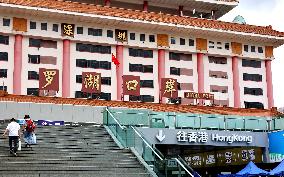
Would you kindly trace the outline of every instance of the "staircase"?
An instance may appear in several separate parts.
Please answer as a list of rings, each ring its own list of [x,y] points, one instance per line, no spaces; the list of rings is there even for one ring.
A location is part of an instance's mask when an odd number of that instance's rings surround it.
[[[15,157],[9,154],[8,139],[1,136],[0,141],[0,177],[147,177],[151,176],[138,161],[134,155],[128,150],[121,149],[117,146],[104,128],[92,125],[86,125],[82,126],[57,126],[37,127],[36,132],[38,145],[32,145],[32,150],[28,148],[24,148],[22,143],[22,150],[17,152],[18,157]],[[0,124],[0,130],[6,129],[7,123],[3,124]]]

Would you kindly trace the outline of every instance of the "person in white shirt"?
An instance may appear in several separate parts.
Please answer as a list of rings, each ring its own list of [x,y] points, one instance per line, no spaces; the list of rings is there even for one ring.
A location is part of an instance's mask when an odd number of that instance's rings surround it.
[[[3,134],[4,137],[8,131],[9,133],[9,139],[10,153],[16,156],[17,156],[16,151],[17,153],[19,139],[20,135],[20,126],[16,121],[14,118],[12,118],[5,131]],[[14,145],[14,146],[11,145],[15,144]]]

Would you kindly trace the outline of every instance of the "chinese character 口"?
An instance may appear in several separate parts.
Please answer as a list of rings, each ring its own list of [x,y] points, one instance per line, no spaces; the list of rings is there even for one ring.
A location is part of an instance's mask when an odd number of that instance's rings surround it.
[[[177,138],[178,142],[186,142],[188,137],[187,138],[187,134],[183,131],[179,131],[177,134]]]
[[[41,88],[45,88],[50,85],[51,85],[55,75],[56,75],[56,71],[47,71],[43,72],[44,75],[47,83]]]
[[[175,80],[169,79],[170,80],[166,81],[166,87],[164,93],[164,94],[167,93],[171,93],[171,98],[174,91],[175,93],[176,89],[174,88],[175,84]]]
[[[86,74],[84,81],[85,88],[90,88],[94,89],[99,90],[100,86],[100,82],[99,80],[100,76],[98,75]]]
[[[134,80],[126,82],[127,88],[127,90],[130,90],[128,91],[132,90],[136,90],[137,89],[138,81],[137,80]]]

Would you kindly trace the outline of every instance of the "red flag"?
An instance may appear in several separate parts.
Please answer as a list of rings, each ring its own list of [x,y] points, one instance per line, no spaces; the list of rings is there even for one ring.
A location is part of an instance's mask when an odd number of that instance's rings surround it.
[[[112,54],[112,61],[116,66],[120,66],[118,65],[120,64],[117,58]]]

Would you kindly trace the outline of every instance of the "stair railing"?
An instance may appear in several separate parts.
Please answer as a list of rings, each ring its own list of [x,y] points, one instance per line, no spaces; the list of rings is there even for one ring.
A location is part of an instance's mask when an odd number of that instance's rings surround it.
[[[143,158],[146,163],[154,170],[157,175],[162,177],[166,177],[171,174],[169,173],[171,172],[168,168],[168,163],[169,159],[166,159],[162,153],[159,150],[152,146],[134,126],[125,126],[121,125],[121,124],[110,111],[107,107],[106,109],[107,117],[106,123],[107,125],[118,140],[126,149],[126,147],[130,148],[130,147],[134,148],[139,155],[139,156]],[[195,173],[193,169],[189,167],[185,161],[180,157],[172,159],[175,160],[179,171],[178,177],[183,176],[180,171],[184,171],[185,175],[191,177],[202,177],[199,175],[195,175],[198,173]],[[110,117],[107,116],[110,115]]]

